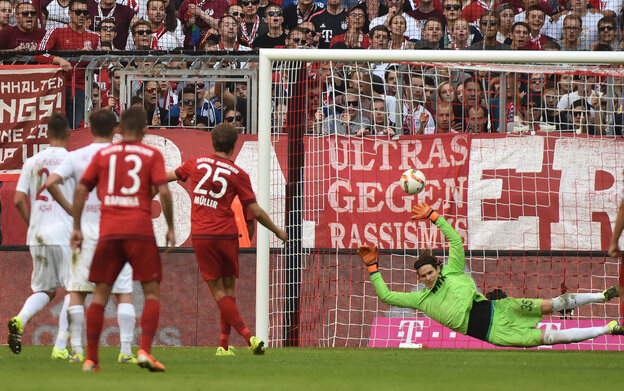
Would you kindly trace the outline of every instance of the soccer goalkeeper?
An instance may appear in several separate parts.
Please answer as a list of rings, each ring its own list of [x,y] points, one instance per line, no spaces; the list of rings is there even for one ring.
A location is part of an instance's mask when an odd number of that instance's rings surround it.
[[[606,302],[619,295],[619,287],[612,287],[600,293],[586,293],[564,294],[551,300],[506,298],[489,302],[482,294],[477,292],[475,284],[471,277],[464,272],[465,258],[463,243],[460,236],[443,217],[424,202],[412,207],[413,219],[428,219],[440,229],[449,241],[450,245],[448,265],[443,267],[440,261],[427,250],[421,253],[414,265],[419,279],[426,287],[420,291],[408,293],[393,292],[388,289],[378,269],[377,248],[366,245],[359,248],[358,254],[367,267],[378,297],[385,303],[397,306],[419,309],[436,321],[449,328],[463,334],[500,346],[527,347],[577,342],[607,334],[624,335],[624,327],[615,320],[603,326],[560,330],[540,330],[535,327],[544,315],[563,310],[569,310],[585,304]]]

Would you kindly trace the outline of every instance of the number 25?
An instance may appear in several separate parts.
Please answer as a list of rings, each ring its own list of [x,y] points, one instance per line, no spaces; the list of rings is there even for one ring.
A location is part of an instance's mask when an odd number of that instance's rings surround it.
[[[212,181],[219,183],[221,183],[222,187],[220,192],[216,193],[212,191],[208,191],[201,188],[204,184],[210,177],[212,173],[212,166],[206,163],[202,163],[197,166],[198,169],[205,169],[206,173],[201,179],[198,183],[194,190],[195,193],[204,195],[209,194],[212,198],[217,199],[221,198],[225,193],[227,189],[227,183],[226,179],[220,176],[221,174],[230,175],[231,171],[220,167],[216,168],[212,177]]]

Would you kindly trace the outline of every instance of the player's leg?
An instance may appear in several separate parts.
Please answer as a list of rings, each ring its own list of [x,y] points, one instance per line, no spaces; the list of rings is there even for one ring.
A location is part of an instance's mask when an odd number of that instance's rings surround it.
[[[59,319],[57,336],[54,345],[51,356],[52,359],[69,359],[69,352],[67,349],[67,343],[70,335],[67,309],[68,310],[70,299],[68,291],[72,252],[68,245],[59,246],[48,246],[48,262],[51,262],[54,266],[57,277],[66,291],[61,309],[59,315]]]
[[[117,359],[118,363],[129,363],[134,364],[138,362],[133,354],[131,349],[134,336],[134,330],[136,323],[136,318],[135,309],[132,300],[132,268],[129,263],[126,263],[116,280],[113,286],[112,292],[117,297],[117,318],[119,326],[120,338],[120,352]]]
[[[619,297],[619,287],[614,286],[602,292],[594,293],[566,293],[552,299],[542,301],[542,312],[544,315],[565,310],[573,309],[585,304],[600,303],[606,302],[615,297]]]
[[[33,261],[33,271],[31,275],[31,288],[34,293],[29,296],[18,314],[10,319],[8,323],[8,345],[13,353],[18,354],[21,352],[21,338],[24,328],[28,321],[44,308],[55,296],[56,292],[56,288],[63,285],[58,281],[52,264],[49,262],[43,262],[47,259],[48,253],[47,246],[30,246],[29,248]]]
[[[231,332],[231,325],[223,311],[220,311],[220,327],[221,331],[220,338],[220,344],[215,355],[222,356],[227,356],[234,355],[232,350],[230,352],[229,339]],[[206,281],[209,291],[214,300],[218,303],[221,299],[227,295],[227,292],[225,287],[223,278],[218,278],[218,279]]]
[[[124,259],[122,246],[123,244],[121,240],[104,240],[100,239],[95,250],[88,279],[95,284],[93,299],[92,303],[87,313],[87,358],[82,367],[83,371],[99,371],[98,345],[103,326],[105,307],[108,301],[112,288],[114,282],[125,263]]]
[[[140,343],[140,348],[137,354],[137,359],[138,365],[151,371],[160,372],[165,370],[164,365],[157,361],[151,354],[151,347],[156,330],[158,326],[160,310],[160,284],[162,273],[160,255],[154,237],[149,240],[124,240],[124,250],[125,258],[131,263],[133,271],[134,279],[141,281],[142,286],[145,298],[145,302],[141,319],[141,325],[142,331]]]
[[[598,337],[606,334],[615,335],[624,335],[624,328],[616,321],[612,321],[606,325],[602,326],[582,328],[575,328],[560,330],[548,329],[550,330],[542,330],[542,336],[541,340],[542,344],[548,345],[578,342]]]
[[[70,291],[70,301],[68,310],[69,330],[72,352],[69,359],[71,363],[79,363],[84,361],[84,352],[82,344],[82,340],[83,324],[85,320],[85,316],[84,303],[87,292]]]

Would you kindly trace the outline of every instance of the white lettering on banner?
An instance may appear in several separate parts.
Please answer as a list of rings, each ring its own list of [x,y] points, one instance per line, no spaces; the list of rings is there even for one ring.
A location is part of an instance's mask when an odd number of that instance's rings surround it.
[[[375,163],[375,159],[370,159],[367,164],[363,161],[368,157],[372,156],[372,154],[365,153],[363,149],[364,140],[360,139],[354,139],[352,142],[354,149],[354,161],[352,169],[357,170],[366,170],[368,171],[372,169]]]
[[[0,122],[5,123],[17,123],[29,121],[40,120],[49,117],[51,112],[61,108],[60,102],[61,92],[54,94],[35,97],[6,99],[0,99]],[[5,111],[9,114],[7,119],[5,116]]]
[[[609,217],[610,221],[614,223],[617,212],[618,187],[621,186],[621,179],[623,163],[624,145],[610,140],[592,140],[571,138],[556,140],[553,163],[553,169],[562,171],[559,189],[559,221],[551,224],[551,249],[601,250],[601,223],[592,221],[592,213],[605,212]],[[595,189],[597,171],[604,171],[614,178],[612,187],[600,190]]]
[[[469,249],[518,249],[539,248],[539,218],[532,216],[520,216],[517,220],[493,221],[482,221],[482,207],[483,200],[500,199],[502,191],[503,179],[483,179],[483,170],[507,169],[514,170],[519,173],[541,172],[543,168],[544,138],[540,136],[531,137],[481,139],[473,138],[471,143],[468,185],[468,204],[467,213],[470,229],[468,243]]]
[[[382,191],[381,184],[377,183],[365,182],[358,182],[357,185],[359,189],[359,206],[356,212],[363,213],[378,213],[382,208],[384,203],[385,202],[381,201],[375,205],[369,205],[369,200],[372,201],[376,200],[374,194],[375,190]]]
[[[37,93],[51,89],[55,89],[63,86],[63,78],[58,77],[52,78],[35,81],[29,80],[0,82],[0,94],[18,94],[16,95],[31,93]]]
[[[441,234],[439,230],[432,230],[427,222],[406,221],[404,222],[383,223],[379,224],[372,222],[367,223],[362,228],[359,224],[354,223],[349,226],[338,222],[328,222],[331,246],[338,248],[356,248],[364,244],[364,242],[372,244],[381,249],[388,249],[399,248],[408,249],[431,248],[442,240]],[[467,230],[467,220],[464,218],[455,219],[450,217],[446,219],[458,232],[464,241],[466,240]],[[364,241],[361,240],[363,235]]]
[[[345,206],[340,206],[339,198],[340,192],[339,188],[342,187],[351,193],[351,182],[349,181],[339,179],[334,182],[330,184],[328,191],[328,196],[329,204],[336,212],[340,213],[344,212],[353,213],[353,204],[356,197],[350,196],[345,196],[344,199],[346,203]]]
[[[2,163],[7,159],[9,159],[13,157],[18,148],[0,148],[0,163]]]
[[[404,202],[402,206],[394,204],[393,196],[395,188],[400,186],[399,182],[394,182],[390,184],[386,190],[385,197],[386,204],[391,211],[395,213],[403,213],[411,210],[412,206],[412,202],[414,201],[414,197],[410,195],[404,195],[399,198]]]
[[[22,144],[22,159],[24,162],[28,158],[33,156],[39,152],[40,152],[46,149],[51,146],[48,144],[31,144],[32,150],[32,155],[31,153],[29,156],[28,149],[29,144]]]
[[[21,128],[17,128],[19,129],[14,129],[4,130],[0,131],[0,143],[15,142],[23,142],[23,129]]]

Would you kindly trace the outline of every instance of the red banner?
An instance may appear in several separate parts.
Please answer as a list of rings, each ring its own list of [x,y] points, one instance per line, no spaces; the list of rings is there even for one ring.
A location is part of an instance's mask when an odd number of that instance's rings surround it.
[[[25,160],[49,145],[47,135],[47,119],[53,111],[65,111],[65,89],[63,75],[59,67],[28,65],[22,66],[18,65],[12,66],[0,66],[0,130],[0,174],[18,174]]]

